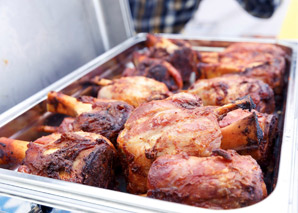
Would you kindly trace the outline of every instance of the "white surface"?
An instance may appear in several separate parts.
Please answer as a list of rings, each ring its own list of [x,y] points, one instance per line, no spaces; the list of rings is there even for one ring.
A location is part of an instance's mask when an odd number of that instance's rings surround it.
[[[273,37],[277,36],[279,32],[289,4],[289,0],[283,0],[282,4],[279,6],[271,18],[267,19],[263,19],[257,18],[252,16],[244,10],[236,0],[203,0],[199,8],[194,17],[186,26],[184,30],[184,34],[188,35],[207,36],[222,36],[226,37],[245,36],[258,36]]]

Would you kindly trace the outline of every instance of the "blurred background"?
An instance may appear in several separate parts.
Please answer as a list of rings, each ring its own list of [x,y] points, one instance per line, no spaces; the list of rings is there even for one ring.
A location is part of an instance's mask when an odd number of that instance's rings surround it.
[[[291,0],[283,0],[271,17],[265,19],[254,17],[244,10],[236,0],[206,0],[201,2],[201,3],[193,18],[187,24],[183,33],[189,35],[205,36],[238,37],[238,36],[245,37],[264,37],[275,38],[280,35],[282,26]]]

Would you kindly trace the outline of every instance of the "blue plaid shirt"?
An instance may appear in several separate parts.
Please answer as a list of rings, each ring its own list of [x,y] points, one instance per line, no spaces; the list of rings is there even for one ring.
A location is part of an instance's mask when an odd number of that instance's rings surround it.
[[[192,18],[198,7],[201,0],[129,0],[131,12],[133,19],[136,32],[167,33],[179,33],[188,21]],[[282,0],[237,0],[244,9],[252,15],[258,17],[263,18],[267,18],[271,16],[274,12],[276,8]]]

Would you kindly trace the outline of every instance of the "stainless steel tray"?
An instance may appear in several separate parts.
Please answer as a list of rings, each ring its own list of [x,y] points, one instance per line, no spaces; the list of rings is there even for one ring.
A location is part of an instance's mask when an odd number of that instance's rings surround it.
[[[93,187],[32,175],[20,173],[5,169],[0,169],[0,194],[18,197],[23,199],[42,204],[75,211],[106,212],[195,212],[211,212],[216,211],[152,199],[126,193]],[[0,136],[8,137],[26,140],[34,140],[43,134],[35,130],[39,124],[57,124],[63,119],[61,115],[55,115],[46,112],[45,101],[48,92],[52,90],[75,96],[93,93],[93,88],[85,80],[97,75],[104,77],[113,77],[121,73],[124,68],[130,65],[133,51],[144,48],[144,42],[147,34],[139,34],[133,38],[129,39],[58,81],[2,114],[0,116]],[[282,212],[291,212],[297,210],[297,189],[298,179],[293,178],[298,175],[294,170],[297,166],[297,154],[296,147],[298,142],[297,135],[298,100],[295,96],[298,92],[298,80],[296,76],[298,55],[298,44],[282,41],[253,39],[247,40],[239,39],[198,38],[164,34],[163,36],[175,39],[186,39],[196,48],[202,50],[220,50],[230,44],[236,42],[244,41],[270,43],[276,43],[289,52],[288,78],[286,92],[284,98],[283,112],[286,112],[280,117],[285,120],[281,125],[283,129],[282,136],[276,146],[277,159],[274,177],[278,175],[277,182],[271,186],[275,188],[267,198],[256,204],[248,207],[226,211],[248,212],[259,211]]]

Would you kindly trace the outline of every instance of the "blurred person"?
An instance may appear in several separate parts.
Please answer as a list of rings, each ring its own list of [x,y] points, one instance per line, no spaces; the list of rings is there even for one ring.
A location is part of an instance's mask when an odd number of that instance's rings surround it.
[[[162,33],[180,33],[183,28],[188,21],[192,18],[199,6],[201,0],[129,0],[130,7],[135,29],[137,33],[139,32]],[[270,18],[273,14],[277,7],[281,4],[282,0],[236,0],[247,12],[256,17],[261,18]]]

